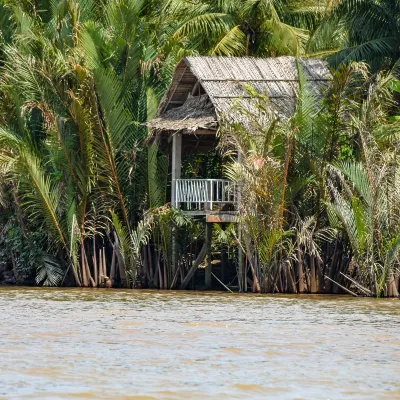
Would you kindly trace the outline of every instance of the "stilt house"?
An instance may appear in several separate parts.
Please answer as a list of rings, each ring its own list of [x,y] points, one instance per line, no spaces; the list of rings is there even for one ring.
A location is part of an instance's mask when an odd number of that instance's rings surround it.
[[[183,155],[195,152],[205,153],[214,149],[217,143],[217,133],[222,116],[234,122],[245,124],[245,119],[234,107],[238,101],[249,110],[254,109],[254,101],[245,88],[249,86],[261,93],[267,94],[272,108],[285,118],[293,114],[296,106],[299,87],[299,68],[312,89],[319,93],[322,86],[327,86],[331,76],[326,64],[322,60],[310,59],[296,59],[292,57],[266,58],[211,57],[189,57],[182,60],[176,67],[170,88],[158,111],[158,117],[148,123],[151,132],[149,140],[158,140],[160,147],[172,154],[171,176],[171,200],[172,206],[192,215],[203,218],[206,223],[206,241],[197,259],[186,276],[180,287],[184,289],[195,274],[199,265],[208,253],[205,271],[205,288],[211,288],[212,265],[211,256],[212,223],[232,222],[237,221],[239,192],[230,180],[205,177],[201,179],[187,179],[181,176]],[[239,248],[239,262],[238,280],[241,291],[246,287],[242,253]],[[224,265],[223,256],[219,283],[224,281]]]
[[[234,104],[239,101],[246,106],[251,107],[252,100],[245,88],[250,86],[262,93],[267,93],[273,107],[279,112],[289,116],[294,112],[299,84],[298,66],[294,57],[265,58],[233,57],[189,57],[182,60],[176,67],[170,88],[158,111],[158,117],[148,123],[151,130],[151,138],[157,137],[162,147],[172,153],[171,202],[173,206],[191,214],[205,216],[207,222],[217,222],[232,221],[232,215],[236,212],[237,198],[236,189],[232,183],[223,179],[181,179],[182,154],[196,152],[206,152],[216,147],[219,121],[222,115],[230,115],[233,121],[240,122],[240,115],[232,112]],[[325,62],[315,59],[299,59],[298,62],[312,88],[319,92],[321,85],[326,85],[330,78],[330,73]]]

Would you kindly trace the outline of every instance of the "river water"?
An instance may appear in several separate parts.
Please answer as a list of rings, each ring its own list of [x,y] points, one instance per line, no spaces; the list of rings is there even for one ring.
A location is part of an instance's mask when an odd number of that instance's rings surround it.
[[[215,293],[109,290],[0,288],[0,399],[171,399],[400,399],[400,301],[330,296],[270,296]]]

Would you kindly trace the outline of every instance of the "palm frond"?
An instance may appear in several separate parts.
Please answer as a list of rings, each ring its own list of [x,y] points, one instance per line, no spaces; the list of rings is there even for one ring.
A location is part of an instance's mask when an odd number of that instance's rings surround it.
[[[231,22],[231,18],[228,14],[220,13],[205,13],[193,17],[182,23],[180,27],[176,31],[173,36],[175,38],[180,38],[184,36],[193,35],[197,35],[200,31],[203,35],[212,36],[218,36],[225,32],[229,26]]]
[[[246,50],[245,44],[246,40],[246,35],[241,31],[239,24],[227,32],[215,46],[211,51],[211,55],[222,56],[240,56],[245,54]]]
[[[59,213],[60,195],[60,188],[52,182],[49,176],[47,176],[39,159],[24,148],[21,154],[21,172],[26,174],[28,179],[25,182],[27,186],[24,192],[24,205],[31,218],[40,220],[44,222],[49,231],[52,235],[52,239],[66,247],[67,245],[65,230],[62,224]]]
[[[39,265],[37,269],[37,272],[35,280],[37,285],[50,286],[58,286],[61,284],[64,274],[64,270],[58,262],[52,256],[44,255],[39,261]]]

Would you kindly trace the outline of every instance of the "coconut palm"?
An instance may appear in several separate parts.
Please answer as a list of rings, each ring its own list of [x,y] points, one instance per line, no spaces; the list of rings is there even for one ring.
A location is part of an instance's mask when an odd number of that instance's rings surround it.
[[[336,2],[323,2],[310,0],[302,3],[293,1],[267,0],[256,1],[252,0],[239,1],[233,0],[190,2],[186,0],[170,0],[166,2],[165,11],[171,18],[171,30],[174,38],[188,38],[187,46],[193,51],[208,52],[213,55],[242,55],[265,56],[292,55],[304,55],[307,51],[307,43],[311,37],[312,41],[309,46],[309,52],[329,54],[332,49],[338,50],[337,41],[328,46],[328,40],[332,41],[334,29],[328,32],[328,28],[317,30],[318,25],[335,6]]]
[[[393,65],[400,58],[400,3],[396,0],[346,0],[341,2],[332,15],[333,20],[337,23],[345,25],[348,37],[346,47],[337,54],[330,57],[330,61],[332,65],[337,66],[342,63],[348,63],[352,61],[363,61],[368,63],[375,70],[387,66]]]

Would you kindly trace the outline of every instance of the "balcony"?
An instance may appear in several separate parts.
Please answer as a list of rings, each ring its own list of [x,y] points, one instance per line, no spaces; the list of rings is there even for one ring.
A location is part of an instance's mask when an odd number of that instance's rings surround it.
[[[175,179],[173,184],[175,192],[173,198],[173,206],[178,209],[181,209],[183,212],[195,215],[229,215],[233,216],[237,214],[237,198],[238,194],[236,185],[232,181],[221,179]],[[234,222],[232,218],[227,218],[223,221],[218,221],[218,217],[210,217],[208,222]],[[227,219],[230,221],[224,221]]]

